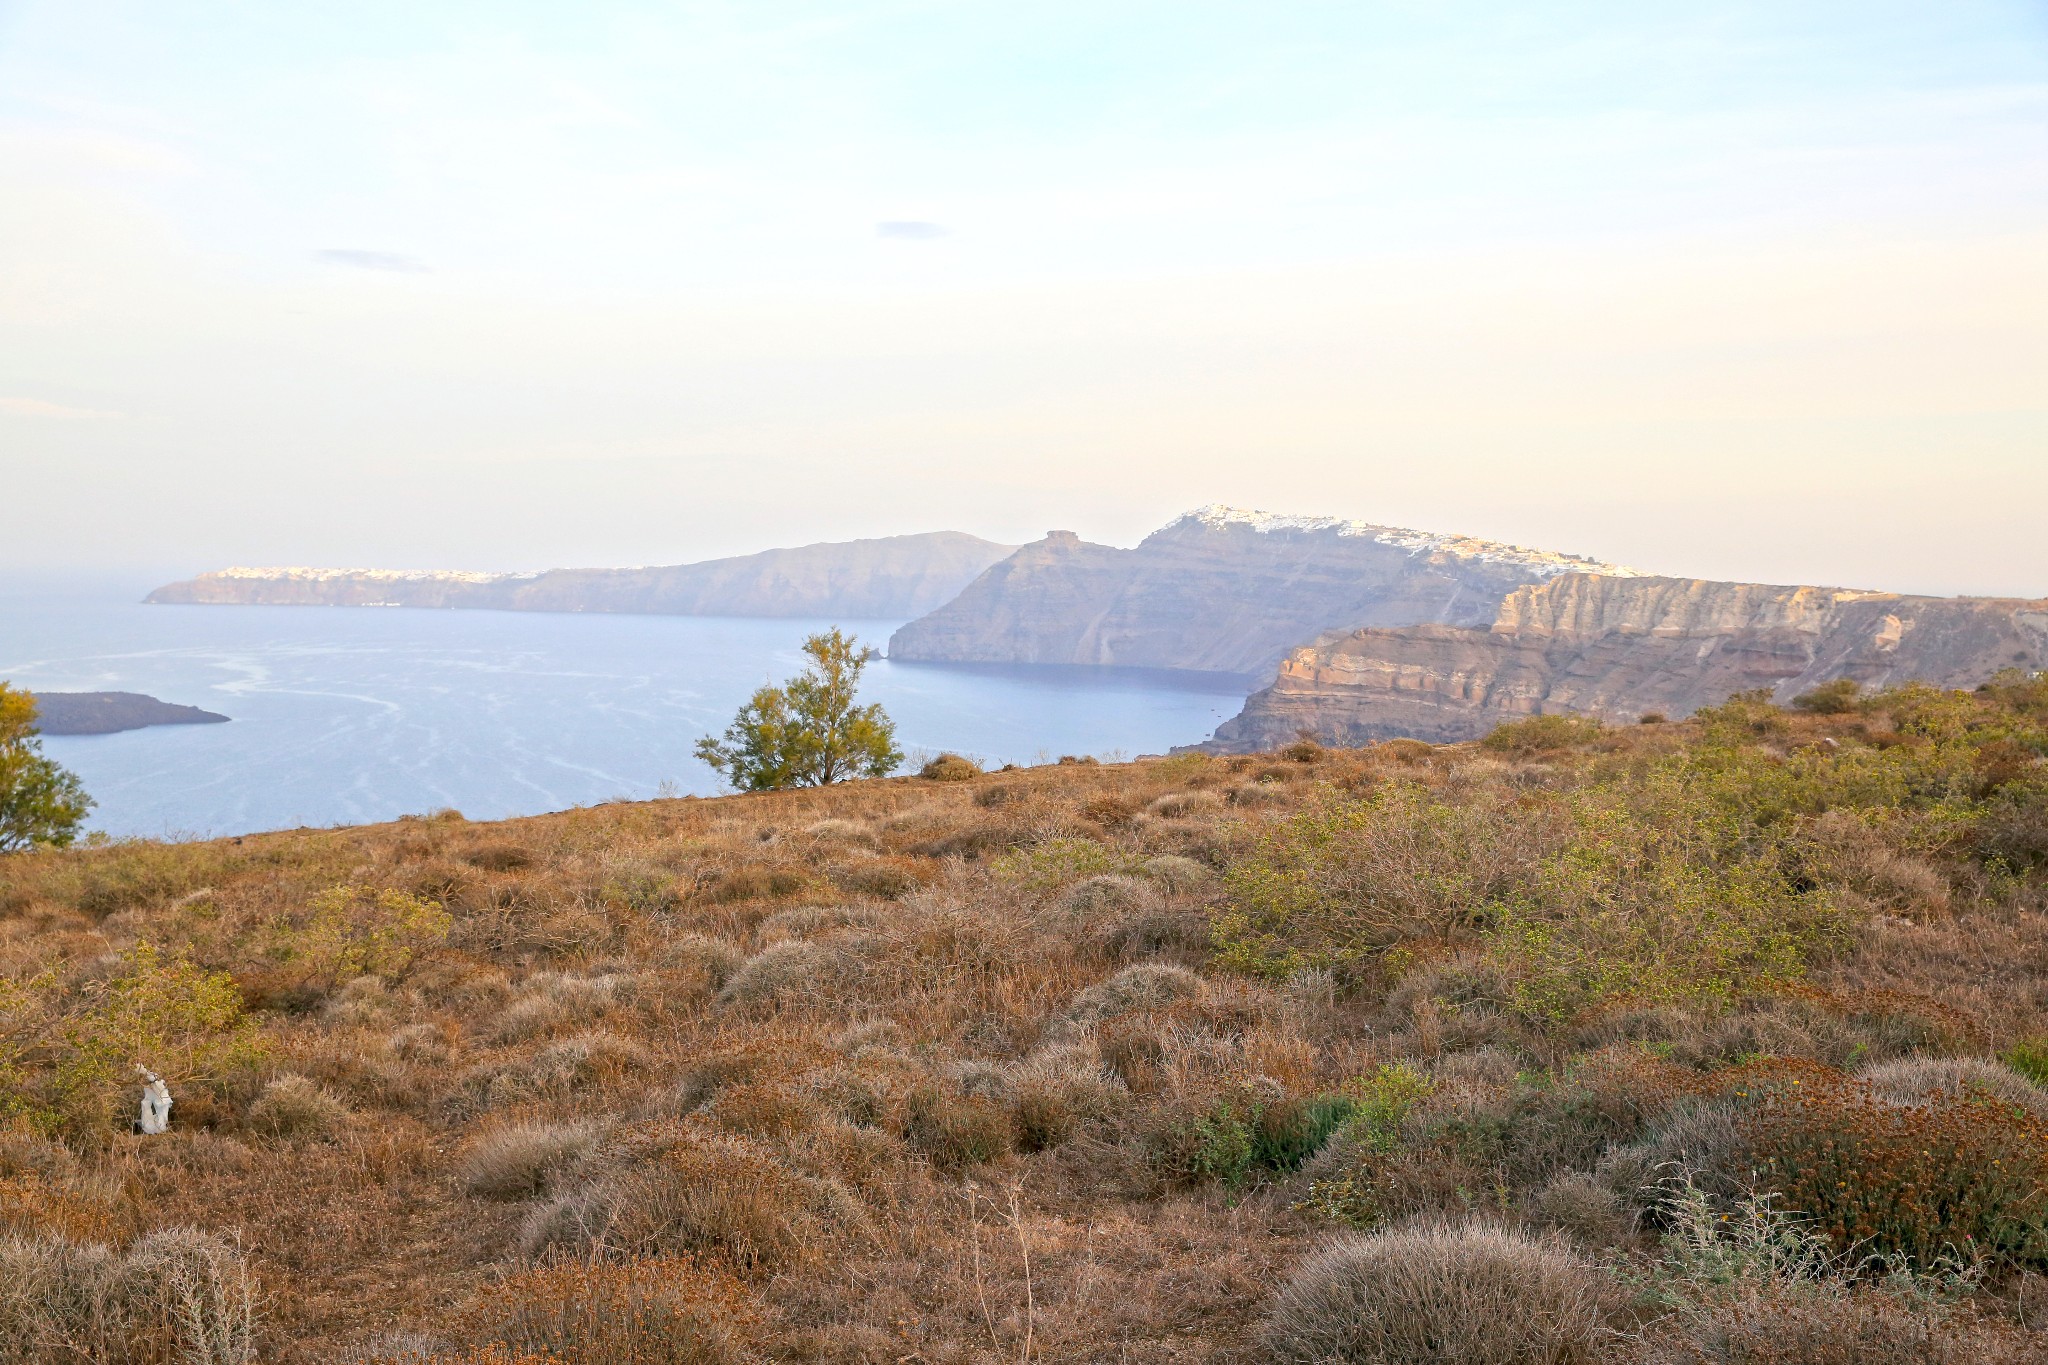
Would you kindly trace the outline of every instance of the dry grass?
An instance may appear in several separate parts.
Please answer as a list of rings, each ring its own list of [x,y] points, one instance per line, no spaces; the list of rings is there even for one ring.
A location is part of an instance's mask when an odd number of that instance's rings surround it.
[[[247,1120],[251,1130],[269,1137],[290,1141],[305,1141],[335,1136],[345,1125],[348,1118],[348,1107],[338,1098],[307,1077],[287,1074],[270,1081],[249,1108]]]
[[[524,1119],[482,1133],[468,1145],[459,1176],[463,1190],[472,1196],[495,1200],[517,1200],[539,1195],[596,1147],[603,1137],[602,1128],[587,1122],[557,1123]]]
[[[1529,735],[1494,751],[1407,744],[1240,759],[1178,758],[601,808],[483,826],[449,818],[191,844],[136,843],[0,861],[0,1315],[0,1360],[73,1365],[50,1323],[119,1365],[182,1361],[184,1321],[237,1323],[265,1362],[318,1362],[1191,1360],[1354,1359],[1829,1361],[1820,1339],[1981,1342],[1981,1359],[2041,1356],[2039,1257],[2024,1239],[1999,1242],[1973,1285],[1874,1300],[1868,1285],[1728,1291],[1666,1265],[1675,1189],[1736,1204],[1766,1138],[1802,1153],[1838,1116],[1764,1108],[1773,1084],[1822,1073],[1858,1098],[1851,1130],[1873,1151],[1933,1116],[1984,1151],[2035,1140],[2043,1093],[2017,1071],[2048,1052],[2048,869],[2027,850],[2048,800],[2034,763],[1997,748],[1987,768],[1953,746],[2033,743],[2023,708],[1958,742],[1910,708]],[[385,961],[374,922],[332,917],[317,973],[277,931],[339,904],[357,919],[430,901],[446,907],[446,936]],[[168,1135],[131,1137],[133,1059],[167,1075],[178,1100]],[[1674,778],[1696,811],[1737,811],[1729,843],[1648,777],[1712,751]],[[1615,1322],[1636,1337],[1598,1337],[1599,1306],[1650,1282],[1660,1291]],[[144,987],[122,974],[145,942],[177,970]],[[2008,1193],[1971,1186],[1995,1229]]]
[[[103,1365],[253,1365],[258,1359],[253,1285],[240,1249],[218,1236],[187,1227],[167,1227],[140,1238],[122,1254],[96,1244],[76,1244],[54,1238],[0,1240],[0,1360],[25,1365],[77,1361]]]
[[[1590,1365],[1599,1358],[1606,1336],[1611,1284],[1597,1267],[1559,1246],[1483,1225],[1425,1224],[1339,1240],[1308,1257],[1277,1296],[1260,1335],[1271,1359],[1291,1365]]]

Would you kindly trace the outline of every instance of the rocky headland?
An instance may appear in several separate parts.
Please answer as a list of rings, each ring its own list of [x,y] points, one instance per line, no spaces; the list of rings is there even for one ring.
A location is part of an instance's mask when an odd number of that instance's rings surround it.
[[[1431,624],[1334,632],[1287,655],[1275,679],[1200,748],[1223,753],[1263,751],[1308,732],[1329,743],[1356,744],[1403,736],[1442,742],[1476,738],[1503,721],[1536,714],[1571,713],[1631,722],[1652,711],[1676,718],[1745,690],[1770,689],[1782,700],[1843,677],[1874,688],[1916,680],[1943,687],[1973,686],[2002,669],[2048,669],[2048,600],[1927,597],[1804,586],[1776,586],[1675,578],[1569,574],[1508,593],[1489,627]]]
[[[1329,518],[1287,517],[1211,505],[1189,512],[1129,549],[1085,542],[1071,532],[1054,532],[994,565],[945,605],[897,630],[889,644],[890,659],[951,663],[1102,665],[1201,671],[1239,676],[1251,687],[1269,679],[1290,650],[1328,630],[1424,623],[1482,627],[1493,620],[1504,597],[1518,587],[1563,573],[1589,571],[1628,576],[1629,570],[1583,558],[1491,542]]]
[[[525,573],[308,568],[231,568],[160,587],[144,599],[151,603],[498,609],[523,611],[782,617],[905,618],[937,608],[1015,548],[956,532],[934,532],[764,551],[750,555],[661,567],[562,569]]]
[[[37,709],[36,729],[42,734],[52,736],[107,734],[155,726],[224,723],[231,718],[192,706],[165,702],[151,696],[129,692],[105,691],[101,692],[46,692],[33,694]]]

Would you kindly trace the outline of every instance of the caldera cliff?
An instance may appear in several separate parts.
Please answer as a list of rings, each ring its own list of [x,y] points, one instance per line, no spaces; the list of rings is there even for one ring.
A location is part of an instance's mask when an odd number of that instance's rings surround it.
[[[1504,596],[1519,586],[1578,569],[1626,575],[1630,570],[1542,550],[1330,518],[1285,517],[1212,505],[1184,515],[1129,549],[1085,542],[1071,532],[1055,532],[991,567],[952,601],[897,630],[889,644],[890,659],[931,662],[1127,666],[1232,674],[1252,685],[1268,680],[1290,650],[1330,629],[1431,622],[1480,627],[1493,620]]]
[[[1446,742],[1477,738],[1502,721],[1535,714],[1573,713],[1629,722],[1653,711],[1677,718],[1741,691],[1767,687],[1784,700],[1839,677],[1877,688],[1915,680],[1945,687],[1972,686],[2004,668],[2048,668],[2048,600],[1925,597],[1835,589],[1573,573],[1508,593],[1488,629],[1430,624],[1332,633],[1287,655],[1275,680],[1201,748],[1214,752],[1252,752],[1284,744],[1305,731],[1329,743],[1350,745],[1403,736]]]

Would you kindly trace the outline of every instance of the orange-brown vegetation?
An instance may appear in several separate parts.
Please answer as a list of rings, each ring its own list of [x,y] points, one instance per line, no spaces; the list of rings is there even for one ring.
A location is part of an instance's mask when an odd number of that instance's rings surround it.
[[[2048,1293],[2048,685],[2009,677],[1974,695],[1909,690],[1791,713],[1745,697],[1688,721],[1622,729],[1532,722],[1485,745],[1322,750],[927,775],[804,791],[602,807],[481,826],[447,813],[383,826],[20,854],[0,861],[0,1362],[577,1362],[1187,1360],[1672,1362],[2043,1358]],[[139,1063],[166,1078],[177,1101],[168,1134],[131,1136]]]

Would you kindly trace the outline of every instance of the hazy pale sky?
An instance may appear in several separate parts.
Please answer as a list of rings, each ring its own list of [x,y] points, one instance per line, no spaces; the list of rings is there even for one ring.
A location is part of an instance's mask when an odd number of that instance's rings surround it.
[[[1474,533],[1681,573],[1928,590],[2048,594],[2048,5],[2038,0],[1817,0],[1674,4],[1427,0],[607,3],[0,0],[0,566],[200,569],[238,562],[481,568],[676,561],[784,544],[946,527],[1022,541],[1057,526],[1121,544],[1209,500]]]

